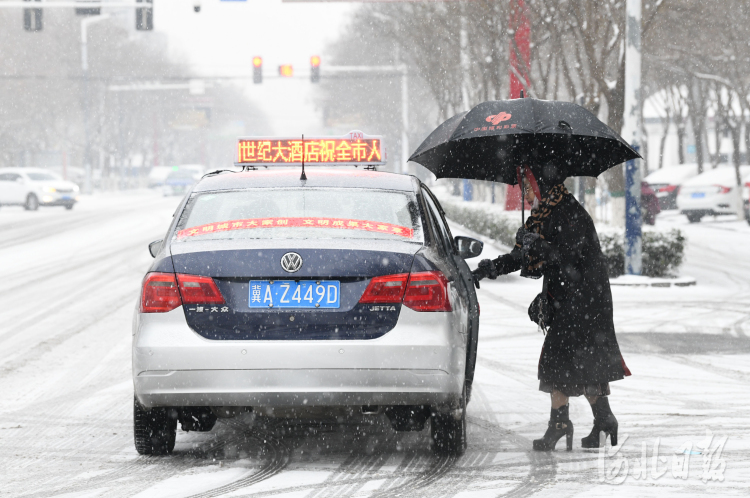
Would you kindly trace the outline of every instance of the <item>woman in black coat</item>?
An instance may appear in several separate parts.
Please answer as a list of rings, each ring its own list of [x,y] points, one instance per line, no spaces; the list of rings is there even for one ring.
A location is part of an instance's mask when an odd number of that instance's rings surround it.
[[[607,397],[610,393],[609,383],[630,374],[622,358],[614,331],[612,298],[605,262],[593,221],[587,212],[567,190],[553,168],[547,168],[536,178],[527,168],[522,181],[524,198],[535,206],[525,224],[517,233],[515,246],[511,253],[499,257],[493,261],[483,260],[474,274],[477,279],[490,278],[520,270],[522,276],[537,278],[543,275],[543,291],[529,307],[529,317],[543,328],[548,327],[538,366],[539,389],[551,395],[551,417],[544,438],[533,441],[534,450],[550,451],[564,434],[568,450],[572,449],[573,425],[569,420],[568,397],[584,395],[590,403],[594,416],[594,427],[590,435],[582,439],[583,448],[598,448],[600,432],[610,435],[612,445],[616,445],[618,424],[611,411]]]

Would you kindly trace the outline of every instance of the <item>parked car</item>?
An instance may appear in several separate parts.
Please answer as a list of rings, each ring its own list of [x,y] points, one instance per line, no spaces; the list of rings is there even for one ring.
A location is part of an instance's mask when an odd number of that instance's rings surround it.
[[[301,182],[299,170],[282,169],[240,172],[221,172],[203,177],[178,208],[165,239],[152,242],[148,248],[155,259],[143,281],[141,298],[133,320],[132,371],[135,391],[133,424],[136,450],[142,454],[163,454],[172,452],[178,421],[183,430],[210,431],[218,417],[229,417],[250,409],[269,416],[291,410],[299,418],[312,409],[335,420],[354,417],[387,417],[396,431],[422,431],[428,419],[435,452],[458,455],[466,448],[466,405],[470,398],[476,360],[479,310],[471,272],[464,260],[480,255],[483,243],[467,237],[453,237],[439,202],[415,176],[350,169],[308,169],[306,180]]]
[[[170,172],[164,181],[162,188],[163,196],[181,196],[188,192],[193,185],[200,179],[201,175],[194,171],[187,169],[182,169]]]
[[[734,215],[741,215],[737,202],[741,193],[737,191],[735,167],[731,166],[720,166],[688,180],[682,184],[676,201],[681,213],[686,215],[691,223],[699,222],[703,216]],[[741,166],[740,174],[744,181],[750,180],[750,166]]]
[[[205,169],[202,165],[196,164],[184,164],[186,165],[162,166],[153,166],[150,171],[148,177],[148,187],[151,188],[160,187],[164,185],[166,180],[169,176],[172,173],[180,171],[190,171],[198,178],[204,174]]]
[[[680,186],[685,181],[698,175],[698,170],[696,163],[663,167],[649,174],[644,180],[654,190],[660,206],[661,210],[677,209],[676,201]]]
[[[746,182],[743,191],[743,200],[744,212],[746,221],[750,224],[750,182]]]
[[[0,205],[22,205],[28,210],[36,210],[41,206],[63,206],[68,210],[72,209],[78,200],[79,188],[75,183],[65,180],[50,171],[40,168],[2,168],[0,172]]]
[[[648,183],[644,181],[641,184],[641,205],[642,219],[644,223],[651,225],[655,225],[656,215],[661,212],[660,203],[654,190],[650,187]]]

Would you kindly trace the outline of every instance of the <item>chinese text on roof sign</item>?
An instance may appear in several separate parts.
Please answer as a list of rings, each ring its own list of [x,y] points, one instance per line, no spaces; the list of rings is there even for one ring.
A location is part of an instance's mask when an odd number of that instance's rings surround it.
[[[237,163],[242,165],[251,164],[317,164],[327,165],[335,164],[374,165],[386,163],[381,136],[368,136],[361,132],[355,131],[341,137],[317,137],[313,138],[289,137],[255,137],[239,138],[237,148]]]

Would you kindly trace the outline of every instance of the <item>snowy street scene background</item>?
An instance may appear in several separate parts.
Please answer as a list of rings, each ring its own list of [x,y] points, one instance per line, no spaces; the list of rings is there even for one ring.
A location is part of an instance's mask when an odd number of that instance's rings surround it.
[[[73,1],[47,0],[34,9],[10,0],[0,0],[0,397],[0,497],[313,497],[750,496],[750,13],[748,1],[654,0],[495,0],[457,1],[153,0],[148,8],[117,0],[103,1],[87,15],[76,14]],[[611,384],[610,404],[619,422],[619,445],[582,450],[579,439],[589,432],[594,416],[584,396],[570,399],[570,417],[576,428],[574,451],[533,452],[531,443],[548,427],[550,396],[539,391],[537,369],[545,336],[526,312],[543,284],[515,273],[481,281],[477,296],[481,308],[476,374],[466,414],[468,447],[462,456],[434,454],[429,431],[397,432],[383,413],[297,419],[272,410],[245,411],[219,420],[210,432],[178,431],[173,453],[161,456],[139,455],[134,446],[133,318],[152,259],[148,244],[164,237],[186,192],[210,171],[234,168],[237,137],[341,136],[355,129],[384,138],[388,162],[377,170],[414,175],[434,192],[443,207],[453,235],[481,239],[485,250],[468,265],[511,252],[521,220],[520,189],[497,182],[437,178],[425,168],[406,160],[439,123],[484,101],[522,97],[578,103],[639,148],[636,182],[626,193],[628,173],[622,164],[597,177],[569,177],[564,184],[593,218],[608,266],[617,339],[632,376]],[[631,94],[626,67],[628,6],[640,3],[639,88]],[[642,271],[629,271],[626,198],[639,197]],[[52,175],[56,188],[28,178],[29,173]],[[637,112],[625,107],[636,94]]]

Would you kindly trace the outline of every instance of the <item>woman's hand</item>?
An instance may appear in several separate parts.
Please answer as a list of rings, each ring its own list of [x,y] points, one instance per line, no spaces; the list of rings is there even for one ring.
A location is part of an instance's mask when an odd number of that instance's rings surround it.
[[[479,288],[478,282],[484,278],[496,279],[499,273],[493,261],[489,259],[485,259],[480,261],[477,269],[472,272],[474,279],[475,285]]]

